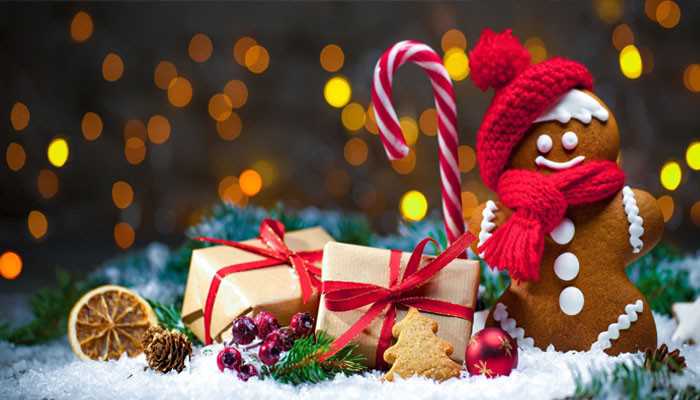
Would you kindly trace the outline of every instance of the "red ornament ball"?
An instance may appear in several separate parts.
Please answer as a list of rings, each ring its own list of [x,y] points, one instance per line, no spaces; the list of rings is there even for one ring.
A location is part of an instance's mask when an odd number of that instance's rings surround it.
[[[472,375],[483,375],[489,378],[509,375],[513,369],[517,367],[518,361],[518,351],[517,344],[513,338],[506,332],[502,329],[497,327],[487,327],[472,336],[466,350],[465,361],[468,372]]]

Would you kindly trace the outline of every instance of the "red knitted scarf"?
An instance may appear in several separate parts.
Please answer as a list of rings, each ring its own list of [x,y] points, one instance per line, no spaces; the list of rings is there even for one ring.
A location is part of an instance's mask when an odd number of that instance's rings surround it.
[[[492,236],[478,249],[488,264],[494,268],[508,270],[511,278],[521,281],[539,280],[539,268],[544,247],[544,239],[563,219],[568,206],[572,206],[592,203],[610,197],[622,189],[625,180],[624,173],[613,161],[593,161],[565,170],[548,175],[544,175],[535,171],[515,169],[504,172],[498,180],[497,192],[502,203],[515,211],[508,220],[494,232]]]

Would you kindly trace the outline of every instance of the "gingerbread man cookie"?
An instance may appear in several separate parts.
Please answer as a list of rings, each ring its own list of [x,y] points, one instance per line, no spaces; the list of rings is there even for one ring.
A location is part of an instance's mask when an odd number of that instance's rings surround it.
[[[615,117],[605,103],[592,92],[592,76],[583,65],[566,59],[555,58],[530,66],[529,53],[509,31],[498,34],[486,30],[470,55],[472,79],[483,90],[493,86],[496,94],[477,134],[477,157],[483,182],[498,194],[498,201],[489,201],[479,206],[468,222],[469,230],[479,238],[473,248],[491,267],[508,271],[513,281],[490,312],[486,326],[499,326],[516,338],[520,346],[553,347],[559,351],[600,349],[612,354],[656,348],[656,329],[651,310],[645,298],[626,276],[625,267],[655,246],[662,236],[663,220],[655,198],[647,192],[626,186],[624,174],[619,166],[620,138]]]
[[[453,351],[453,345],[435,335],[438,329],[438,325],[436,321],[421,315],[417,309],[411,307],[405,317],[392,328],[392,335],[398,339],[396,343],[384,352],[384,360],[393,365],[384,377],[387,381],[394,381],[394,374],[406,379],[416,375],[427,377],[439,381],[443,381],[460,375],[461,366],[448,357]]]

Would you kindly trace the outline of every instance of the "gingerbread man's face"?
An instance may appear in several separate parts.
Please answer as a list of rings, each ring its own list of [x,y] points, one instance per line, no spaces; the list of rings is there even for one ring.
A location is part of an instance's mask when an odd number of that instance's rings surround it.
[[[566,95],[550,110],[542,115],[528,131],[512,155],[509,168],[533,170],[549,173],[570,168],[590,160],[607,160],[614,161],[618,159],[620,147],[618,127],[615,118],[606,105],[593,92],[573,90]]]

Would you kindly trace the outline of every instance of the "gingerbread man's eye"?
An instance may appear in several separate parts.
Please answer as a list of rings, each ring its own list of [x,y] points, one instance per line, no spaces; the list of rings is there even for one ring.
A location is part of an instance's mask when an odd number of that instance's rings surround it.
[[[552,148],[553,144],[552,138],[548,135],[547,134],[543,134],[538,137],[536,145],[539,152],[544,154],[549,152]]]
[[[572,150],[577,147],[578,142],[578,138],[576,133],[572,131],[568,131],[563,134],[562,139],[562,146],[567,150]]]

